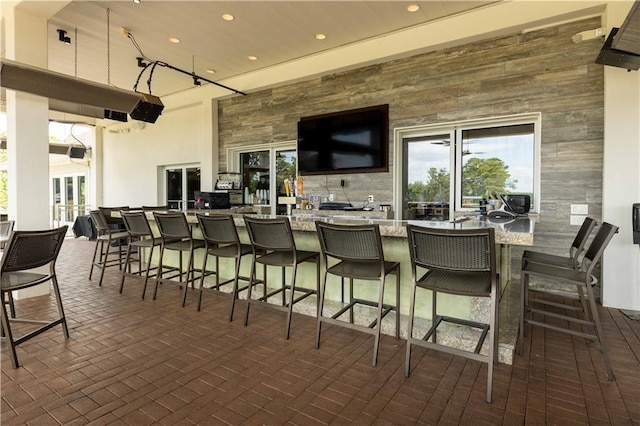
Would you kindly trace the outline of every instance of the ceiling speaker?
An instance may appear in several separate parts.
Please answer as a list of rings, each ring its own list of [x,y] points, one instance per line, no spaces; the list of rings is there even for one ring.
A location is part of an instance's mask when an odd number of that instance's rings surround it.
[[[70,158],[79,159],[83,159],[85,155],[86,151],[86,148],[82,147],[75,147],[71,146],[73,147],[69,147],[67,154]]]
[[[130,113],[132,119],[138,120],[146,122],[155,123],[159,115],[161,115],[164,106],[159,97],[150,94],[138,93],[140,99],[134,108]]]

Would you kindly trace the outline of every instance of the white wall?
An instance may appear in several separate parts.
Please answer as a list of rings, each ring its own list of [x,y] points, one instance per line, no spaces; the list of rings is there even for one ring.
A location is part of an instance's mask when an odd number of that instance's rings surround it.
[[[127,205],[131,206],[156,205],[166,200],[158,198],[159,178],[158,169],[168,165],[178,165],[199,163],[205,172],[202,177],[202,189],[213,189],[212,171],[217,169],[217,164],[213,164],[212,145],[212,130],[211,105],[210,101],[201,101],[182,106],[178,106],[165,103],[165,110],[155,123],[130,122],[110,127],[104,131],[102,158],[103,172],[102,199],[100,204],[106,206]],[[144,129],[135,127],[144,123]]]
[[[640,71],[627,72],[623,69],[605,66],[605,109],[604,157],[603,178],[603,220],[619,226],[619,232],[614,238],[605,252],[603,266],[602,301],[605,306],[640,310],[640,247],[632,244],[631,208],[633,203],[640,202]],[[615,2],[609,4],[604,20],[607,29],[621,25],[630,8],[630,4],[625,2]]]

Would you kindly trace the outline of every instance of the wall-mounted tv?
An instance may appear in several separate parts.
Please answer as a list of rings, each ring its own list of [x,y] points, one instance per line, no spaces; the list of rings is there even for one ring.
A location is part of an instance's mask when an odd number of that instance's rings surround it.
[[[342,173],[388,172],[388,141],[389,137],[388,114],[389,106],[381,105],[357,109],[301,118],[298,124],[297,157],[298,165],[298,171],[300,175],[314,175]]]

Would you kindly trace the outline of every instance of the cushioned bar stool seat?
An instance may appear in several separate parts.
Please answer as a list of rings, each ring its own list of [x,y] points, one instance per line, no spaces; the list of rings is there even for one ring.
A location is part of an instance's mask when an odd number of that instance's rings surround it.
[[[142,299],[144,299],[149,277],[155,277],[155,273],[151,275],[151,271],[158,270],[151,264],[155,248],[160,246],[162,242],[160,237],[154,235],[144,212],[133,212],[122,211],[121,216],[123,220],[129,236],[129,240],[122,274],[120,289],[120,293],[122,293],[126,276],[134,278],[143,281]],[[137,258],[137,269],[133,272],[131,266]],[[148,251],[147,258],[143,264],[143,251]],[[133,255],[134,248],[137,252],[137,257]]]
[[[61,325],[65,338],[70,337],[63,308],[55,268],[55,264],[67,230],[67,225],[53,230],[33,231],[16,231],[12,233],[0,262],[0,280],[1,296],[4,301],[6,297],[13,302],[12,292],[49,282],[50,281],[52,285],[58,312],[57,318],[45,320],[16,318],[15,311],[9,319],[4,302],[1,310],[2,330],[6,336],[2,339],[8,343],[13,367],[18,369],[19,365],[16,349],[17,346],[57,325]],[[20,323],[39,324],[39,328],[15,338],[11,327],[11,323]],[[40,268],[48,265],[48,272],[42,272]]]
[[[121,270],[123,264],[125,249],[122,243],[127,241],[129,236],[128,232],[114,229],[108,222],[102,210],[93,210],[89,213],[96,228],[97,234],[96,242],[89,275],[91,281],[94,267],[101,269],[99,282],[99,286],[102,285],[105,269],[109,267],[118,266]]]
[[[285,338],[289,339],[293,308],[295,304],[312,295],[317,295],[319,291],[319,267],[320,257],[318,252],[299,250],[296,247],[289,220],[285,217],[270,219],[264,219],[245,216],[244,220],[247,227],[252,247],[252,264],[247,297],[247,307],[245,317],[245,327],[248,323],[250,306],[257,303],[287,312],[287,318]],[[316,289],[306,288],[297,285],[296,281],[298,265],[304,262],[314,262],[316,266]],[[282,276],[281,286],[272,291],[268,291],[267,266],[281,267]],[[257,264],[261,264],[263,268],[263,295],[256,299],[252,299],[252,289],[256,286],[255,273]],[[268,299],[278,295],[282,296],[280,305],[268,302]],[[286,283],[285,270],[286,266],[291,268],[291,277],[288,284]]]
[[[376,365],[383,317],[391,312],[395,312],[395,336],[399,339],[400,309],[400,262],[385,261],[379,228],[378,224],[366,225],[340,225],[316,222],[316,228],[320,244],[324,267],[321,284],[319,312],[317,320],[316,349],[320,346],[321,327],[323,322],[365,332],[374,335],[374,343],[372,365]],[[324,316],[324,308],[327,278],[328,273],[341,278],[342,290],[340,294],[344,294],[344,277],[349,279],[349,290],[350,299],[348,304],[331,316]],[[378,281],[378,300],[373,301],[355,297],[354,292],[354,280]],[[354,310],[355,306],[375,307],[376,317],[369,325],[359,325],[354,320]],[[394,304],[384,304],[385,277],[390,274],[395,275],[395,299]],[[348,311],[350,316],[348,321],[339,318]]]

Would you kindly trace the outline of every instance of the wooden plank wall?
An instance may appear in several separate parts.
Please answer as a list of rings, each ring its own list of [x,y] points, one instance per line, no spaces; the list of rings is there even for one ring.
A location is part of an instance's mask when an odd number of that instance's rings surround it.
[[[588,204],[590,215],[599,220],[601,215],[603,136],[603,66],[593,63],[604,41],[597,39],[574,44],[570,38],[574,33],[599,27],[601,19],[597,17],[531,32],[514,34],[335,74],[219,101],[220,168],[225,171],[227,147],[296,140],[296,124],[300,117],[385,103],[390,104],[390,139],[396,127],[532,112],[542,112],[541,213],[535,236],[536,249],[565,254],[577,228],[569,226],[570,203]],[[347,196],[355,205],[372,193],[378,202],[390,202],[392,198],[393,151],[390,146],[390,173],[315,176],[305,177],[305,193],[327,194],[327,186],[338,200],[345,200],[339,182],[345,178]]]

